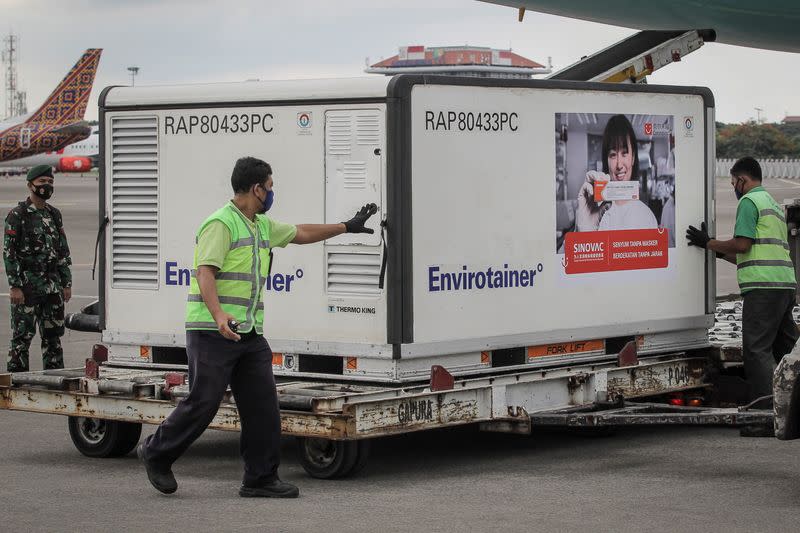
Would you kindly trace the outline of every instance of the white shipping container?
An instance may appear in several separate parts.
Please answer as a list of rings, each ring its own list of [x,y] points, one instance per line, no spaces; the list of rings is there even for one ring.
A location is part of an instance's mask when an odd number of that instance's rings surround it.
[[[346,234],[318,244],[277,249],[267,289],[265,335],[275,353],[275,374],[336,376],[342,379],[401,382],[426,378],[433,363],[462,374],[551,365],[607,358],[629,340],[636,340],[641,354],[705,347],[713,319],[714,265],[705,252],[685,245],[682,230],[705,219],[713,232],[713,96],[702,88],[417,76],[339,80],[316,80],[161,87],[111,87],[101,95],[101,216],[110,219],[101,245],[101,325],[112,363],[175,366],[185,361],[183,324],[195,233],[202,220],[232,197],[229,175],[237,158],[251,155],[268,161],[274,170],[275,203],[268,216],[289,223],[334,223],[349,219],[361,205],[374,201],[380,210],[368,223],[375,234]],[[590,170],[640,182],[640,199],[591,207],[603,217],[582,225],[580,197]],[[620,145],[619,127],[634,133],[629,147]],[[385,285],[378,284],[385,264]]]

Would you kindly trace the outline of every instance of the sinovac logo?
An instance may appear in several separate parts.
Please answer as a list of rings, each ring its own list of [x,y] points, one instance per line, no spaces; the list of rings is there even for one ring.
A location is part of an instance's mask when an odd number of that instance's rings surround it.
[[[453,272],[445,271],[440,265],[428,266],[428,292],[458,291],[465,290],[487,290],[523,287],[534,287],[536,276],[543,271],[543,264],[539,263],[535,266],[527,268],[509,268],[509,263],[504,263],[502,267],[490,266],[486,269],[474,270],[463,264],[461,269]]]

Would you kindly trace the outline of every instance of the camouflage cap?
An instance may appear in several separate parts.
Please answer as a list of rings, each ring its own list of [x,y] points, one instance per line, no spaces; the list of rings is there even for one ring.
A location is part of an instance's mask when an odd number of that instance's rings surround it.
[[[49,165],[43,164],[32,167],[27,174],[27,181],[29,182],[41,176],[46,176],[53,177],[52,167]]]

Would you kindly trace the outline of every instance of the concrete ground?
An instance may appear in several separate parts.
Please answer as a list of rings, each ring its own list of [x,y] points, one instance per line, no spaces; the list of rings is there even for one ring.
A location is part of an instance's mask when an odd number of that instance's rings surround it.
[[[605,439],[567,432],[545,430],[529,437],[479,433],[469,427],[375,440],[369,465],[358,478],[323,482],[309,478],[298,463],[293,438],[284,439],[282,477],[301,486],[301,498],[295,501],[239,499],[236,491],[241,474],[237,434],[208,431],[174,467],[181,487],[175,496],[162,496],[150,487],[135,457],[101,460],[82,457],[69,440],[65,417],[0,411],[0,433],[3,447],[0,477],[0,528],[9,531],[365,531],[683,531],[788,531],[796,528],[800,497],[800,443],[740,437],[734,429],[704,428],[624,429]],[[58,177],[54,202],[62,211],[73,254],[75,289],[67,311],[76,311],[98,293],[90,274],[97,223],[97,183],[93,177]],[[66,366],[81,366],[98,334],[69,332],[64,337]],[[726,179],[718,183],[718,225],[720,237],[732,228],[735,200]],[[0,213],[1,217],[25,193],[22,179],[0,179]],[[800,185],[776,180],[765,185],[779,199],[800,195]],[[719,293],[735,292],[735,271],[720,270]],[[0,304],[0,346],[8,345],[8,306]],[[32,349],[32,369],[41,368],[38,346]],[[0,300],[7,301],[6,276],[0,276]]]

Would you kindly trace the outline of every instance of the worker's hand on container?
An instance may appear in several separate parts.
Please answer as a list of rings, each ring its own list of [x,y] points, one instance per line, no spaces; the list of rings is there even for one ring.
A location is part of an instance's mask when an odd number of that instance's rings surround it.
[[[598,206],[594,199],[594,181],[599,181],[606,175],[601,172],[593,171],[589,171],[586,176],[586,180],[579,190],[576,213],[576,231],[595,231],[598,229],[602,216],[609,207],[609,203],[604,203]]]
[[[343,222],[346,228],[347,233],[367,233],[371,234],[375,232],[373,229],[365,227],[367,220],[378,211],[377,204],[371,203],[363,206],[350,221]]]
[[[702,221],[700,229],[690,225],[686,232],[686,236],[689,246],[697,246],[701,248],[706,248],[710,237],[708,233],[706,223]]]
[[[221,312],[216,316],[214,318],[218,328],[218,330],[223,337],[233,341],[238,341],[241,339],[240,335],[233,331],[229,325],[230,321],[236,322],[236,318],[227,313]]]

